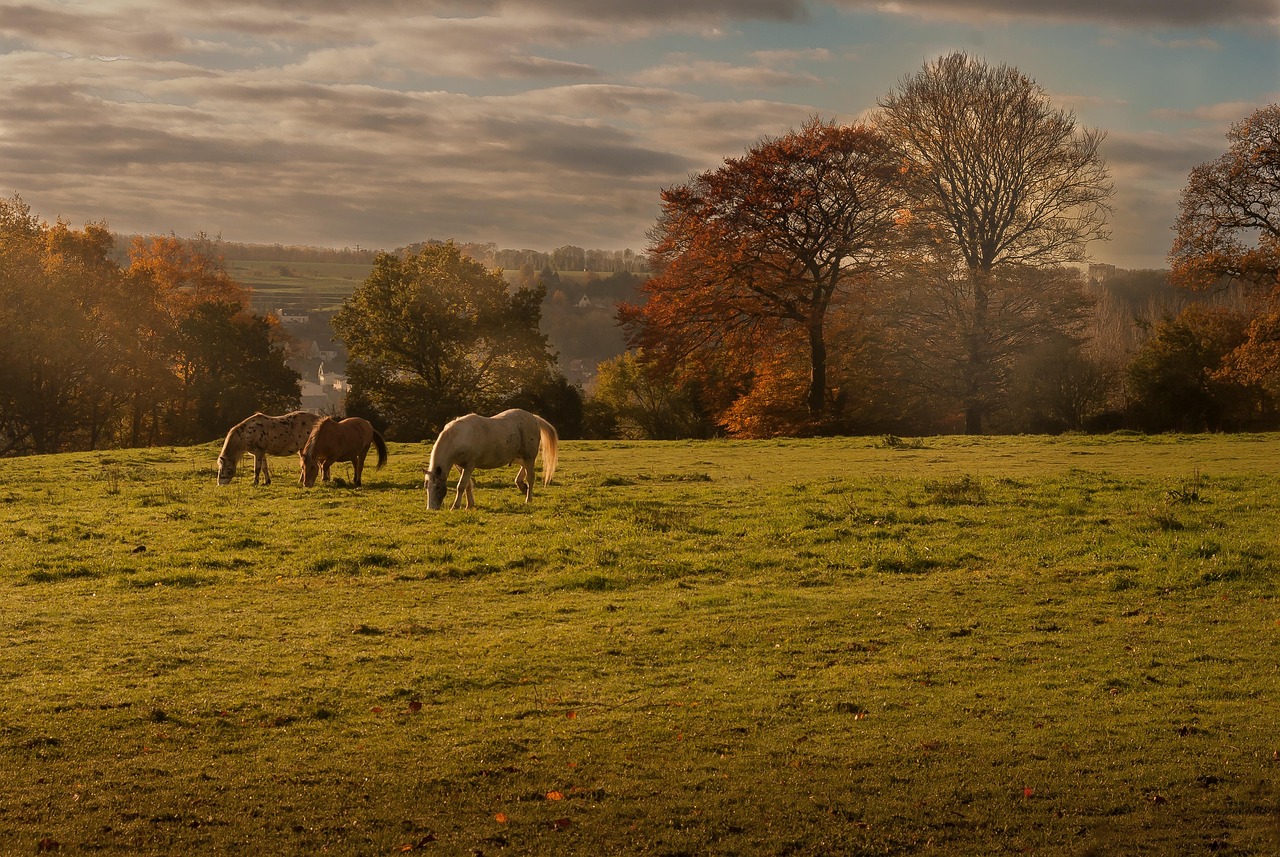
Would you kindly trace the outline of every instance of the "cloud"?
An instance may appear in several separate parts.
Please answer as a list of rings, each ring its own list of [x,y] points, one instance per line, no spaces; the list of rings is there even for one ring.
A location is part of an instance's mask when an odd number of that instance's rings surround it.
[[[724,62],[701,60],[678,60],[667,64],[650,68],[633,75],[632,79],[637,83],[670,86],[694,84],[718,84],[741,88],[766,89],[820,83],[815,75],[782,70],[764,65],[744,66]]]
[[[1207,123],[1222,126],[1225,132],[1226,127],[1243,119],[1269,103],[1280,101],[1280,91],[1269,100],[1256,102],[1234,101],[1203,105],[1187,109],[1176,109],[1164,108],[1151,111],[1152,116],[1163,120]]]
[[[1191,169],[1220,155],[1225,149],[1225,143],[1211,135],[1190,135],[1149,132],[1137,133],[1113,133],[1102,142],[1101,150],[1114,174],[1124,179],[1116,183],[1148,183],[1153,181],[1166,186],[1181,187]]]
[[[1202,50],[1217,51],[1222,49],[1221,43],[1214,39],[1206,37],[1191,39],[1172,39],[1162,40],[1153,36],[1149,38],[1152,44],[1174,50]]]
[[[1189,28],[1220,24],[1274,25],[1275,1],[1021,0],[654,0],[318,0],[171,0],[147,5],[133,0],[19,0],[0,9],[0,171],[44,217],[105,218],[122,231],[221,233],[230,240],[392,247],[427,238],[498,241],[508,246],[642,247],[657,210],[658,191],[800,125],[811,116],[870,109],[875,103],[850,85],[823,87],[819,74],[842,74],[837,63],[852,59],[796,37],[830,8],[966,22],[1021,19]],[[1248,115],[1254,105],[1239,102],[1147,114],[1149,119],[1207,126],[1183,136],[1109,134],[1106,151],[1133,211],[1148,214],[1175,196],[1191,167],[1220,153],[1226,124]],[[1054,99],[1121,119],[1141,109],[1124,101],[1081,94]],[[1200,33],[1163,33],[1167,54],[1213,47]],[[812,94],[788,101],[763,97],[783,87],[809,87]],[[882,69],[882,87],[893,84],[894,71]],[[713,39],[716,53],[692,53]],[[779,33],[777,43],[761,42],[764,31]]]
[[[1179,27],[1199,27],[1213,25],[1238,26],[1263,25],[1280,28],[1280,5],[1272,0],[1103,0],[971,0],[833,0],[835,6],[934,20],[941,19],[967,23],[1035,19],[1054,22],[1103,23],[1140,27],[1160,26]]]
[[[832,59],[832,53],[827,48],[810,48],[806,49],[793,49],[761,50],[752,52],[752,58],[764,65],[781,65],[790,66],[796,63],[805,61],[826,62]]]

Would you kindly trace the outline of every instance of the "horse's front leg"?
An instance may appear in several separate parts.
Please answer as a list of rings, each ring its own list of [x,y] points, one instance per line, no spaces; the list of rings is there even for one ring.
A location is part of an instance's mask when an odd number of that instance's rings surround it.
[[[323,481],[327,483],[331,481],[330,471],[331,463],[330,461],[324,461],[322,470],[323,474]]]
[[[467,502],[467,509],[474,508],[474,500],[471,485],[471,468],[464,467],[458,482],[455,494],[455,499],[451,507],[454,510],[458,509],[465,495]]]

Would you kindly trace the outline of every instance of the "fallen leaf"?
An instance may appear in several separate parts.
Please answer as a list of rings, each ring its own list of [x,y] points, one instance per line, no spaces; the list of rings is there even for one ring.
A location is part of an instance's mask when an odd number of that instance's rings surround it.
[[[422,701],[414,700],[409,703],[409,710],[413,712],[419,712],[423,706]]]
[[[374,714],[382,713],[384,709],[379,706],[375,706],[371,708],[371,713],[376,713]]]
[[[569,711],[567,714],[567,719],[573,720],[577,718],[577,711]]]
[[[501,812],[495,813],[495,819],[498,823],[502,824],[506,824],[509,820],[507,814]]]
[[[556,801],[563,800],[564,796],[562,792],[553,790],[546,793],[546,799],[552,801]]]
[[[1024,798],[1028,798],[1032,797],[1035,793],[1035,789],[1031,787],[1025,787],[1023,790],[1023,794]]]

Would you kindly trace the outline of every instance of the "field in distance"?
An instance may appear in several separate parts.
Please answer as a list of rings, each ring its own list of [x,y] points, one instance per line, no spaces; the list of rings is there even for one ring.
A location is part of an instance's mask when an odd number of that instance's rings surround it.
[[[241,260],[227,259],[227,271],[234,280],[253,289],[253,305],[261,312],[273,312],[280,308],[327,311],[336,311],[350,294],[365,281],[372,269],[370,264],[331,262]],[[588,276],[582,271],[557,272],[561,282],[567,286],[582,288]],[[519,270],[504,270],[504,276],[510,285],[518,284],[521,276]],[[609,274],[599,274],[604,279]]]
[[[475,512],[428,512],[420,479],[430,446],[392,443],[390,464],[353,490],[343,465],[335,483],[306,491],[296,484],[296,460],[274,458],[275,482],[254,488],[250,465],[225,489],[213,484],[217,444],[0,460],[0,635],[0,853],[545,854],[1267,854],[1280,852],[1279,601],[1280,436],[1117,436],[563,443],[556,481],[524,506],[507,470],[480,473]]]

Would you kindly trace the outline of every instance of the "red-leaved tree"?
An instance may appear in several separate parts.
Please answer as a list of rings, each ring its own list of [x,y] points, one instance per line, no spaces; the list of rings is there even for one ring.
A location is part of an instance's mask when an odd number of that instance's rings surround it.
[[[760,142],[745,154],[662,192],[662,213],[650,233],[652,265],[658,273],[643,286],[644,304],[624,306],[619,313],[632,345],[669,367],[704,375],[700,380],[723,414],[741,399],[753,398],[776,410],[792,410],[800,421],[821,422],[834,391],[829,376],[827,325],[829,313],[843,301],[857,296],[889,262],[902,206],[898,190],[899,163],[885,137],[870,127],[840,125],[814,118],[797,131]],[[737,407],[732,420],[744,427],[769,425],[782,430],[775,420],[752,420]],[[807,367],[806,378],[796,384],[795,361]]]

